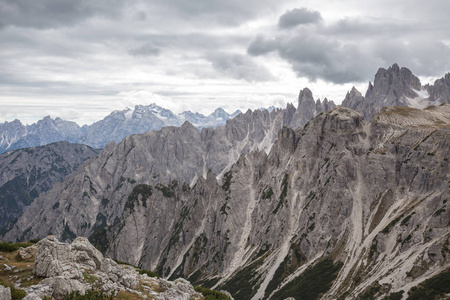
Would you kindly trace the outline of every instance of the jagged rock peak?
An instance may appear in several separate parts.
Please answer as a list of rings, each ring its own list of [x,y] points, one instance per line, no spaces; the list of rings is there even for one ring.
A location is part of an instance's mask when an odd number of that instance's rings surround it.
[[[444,77],[441,78],[436,80],[433,85],[426,85],[425,88],[429,94],[429,98],[430,102],[431,102],[436,105],[436,104],[450,102],[450,73],[446,73]]]
[[[314,102],[314,100],[312,92],[309,88],[305,87],[304,89],[300,91],[298,99],[298,105],[299,107],[303,104],[301,103],[310,102]]]
[[[400,68],[397,64],[393,64],[389,69],[379,68],[375,76],[374,84],[374,88],[376,95],[380,94],[381,95],[386,96],[392,88],[400,92],[407,93],[409,96],[414,97],[418,95],[413,92],[407,90],[411,88],[416,90],[420,90],[421,86],[420,79],[412,74],[412,73],[409,69],[404,67]],[[370,96],[369,90],[371,90],[370,87],[367,94],[366,92],[366,97]]]
[[[347,95],[352,96],[352,95],[356,95],[360,96],[362,95],[361,92],[358,91],[354,85],[351,90],[349,91],[351,92],[347,92]]]
[[[336,107],[335,103],[331,100],[325,99],[321,103],[320,99],[314,100],[313,95],[310,89],[305,87],[304,89],[300,91],[298,99],[298,106],[292,120],[289,125],[292,128],[298,128],[304,126],[307,122],[320,113],[328,111]]]

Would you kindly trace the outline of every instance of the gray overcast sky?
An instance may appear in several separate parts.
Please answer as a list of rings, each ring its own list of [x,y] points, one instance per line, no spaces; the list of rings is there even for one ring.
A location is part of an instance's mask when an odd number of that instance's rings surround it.
[[[289,102],[296,104],[297,91],[307,86],[312,90],[316,99],[326,97],[340,103],[354,84],[363,94],[379,67],[387,67],[395,63],[407,67],[425,83],[441,77],[450,70],[450,2],[446,0],[389,0],[367,1],[355,0],[299,1],[277,0],[155,0],[151,1],[129,0],[0,0],[0,122],[18,119],[29,124],[47,115],[75,121],[81,125],[101,119],[113,110],[119,110],[139,104],[156,103],[177,112],[190,110],[208,114],[218,107],[222,107],[229,112],[273,105],[283,107]]]

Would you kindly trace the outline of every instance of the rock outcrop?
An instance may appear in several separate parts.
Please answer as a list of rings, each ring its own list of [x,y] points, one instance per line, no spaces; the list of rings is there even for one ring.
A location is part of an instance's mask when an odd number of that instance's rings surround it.
[[[27,248],[20,247],[17,254],[18,258],[22,260],[29,260],[35,257],[38,249],[39,248],[35,245],[31,245],[33,246],[25,247]]]
[[[1,285],[0,286],[0,300],[11,300],[11,291],[9,287],[5,287]]]
[[[71,244],[61,243],[53,236],[49,236],[36,244],[38,250],[32,271],[37,278],[45,278],[38,284],[25,289],[28,295],[26,299],[40,299],[46,296],[59,300],[64,298],[69,292],[77,292],[83,294],[92,289],[98,289],[107,294],[116,294],[120,291],[125,291],[145,297],[151,296],[155,299],[174,299],[185,300],[202,298],[201,294],[197,293],[189,282],[181,278],[171,282],[163,279],[151,278],[146,275],[139,274],[138,270],[130,266],[121,266],[112,260],[103,256],[97,249],[92,246],[86,238],[79,237]]]

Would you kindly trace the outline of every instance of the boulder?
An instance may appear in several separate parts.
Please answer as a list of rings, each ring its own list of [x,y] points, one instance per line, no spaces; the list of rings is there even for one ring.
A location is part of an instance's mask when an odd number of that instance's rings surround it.
[[[77,237],[73,243],[71,244],[71,248],[73,252],[75,261],[76,262],[83,265],[92,267],[94,269],[100,269],[102,262],[104,258],[100,251],[99,251],[91,244],[87,238],[83,237]]]
[[[81,272],[75,263],[75,257],[69,244],[63,243],[60,242],[53,237],[47,237],[36,244],[39,248],[36,254],[35,262],[33,268],[33,274],[37,277],[42,277],[46,278],[58,276],[63,276],[72,279],[79,279],[83,278]]]
[[[22,247],[18,249],[18,258],[24,260],[33,259],[31,258],[35,257],[39,246],[33,245],[25,248]]]
[[[42,299],[44,296],[62,299],[70,292],[78,292],[82,294],[93,288],[99,289],[108,294],[115,293],[122,290],[133,292],[138,286],[140,281],[151,280],[154,284],[148,285],[158,287],[156,292],[151,292],[157,299],[185,300],[194,299],[202,299],[202,295],[196,292],[191,284],[184,279],[178,279],[173,282],[162,279],[156,279],[150,278],[146,275],[140,275],[134,267],[118,265],[115,261],[105,257],[85,238],[78,237],[72,244],[62,243],[50,236],[37,243],[38,249],[33,270],[35,276],[46,278],[37,285],[26,288],[26,292],[30,295],[26,300]],[[90,276],[95,277],[95,282],[90,281]]]
[[[111,259],[107,258],[104,258],[102,262],[100,269],[104,273],[108,274],[109,279],[110,279],[114,282],[120,281],[118,280],[123,277],[126,271],[115,262]]]
[[[46,285],[51,287],[53,291],[52,293],[52,297],[57,300],[64,299],[67,294],[71,292],[80,292],[80,294],[84,294],[87,289],[86,285],[79,281],[80,280],[65,278],[67,277],[58,276],[56,277],[48,278],[44,279],[41,283],[42,285]]]
[[[179,278],[172,282],[162,279],[159,280],[159,286],[165,290],[157,299],[185,300],[194,299],[201,299],[204,297],[195,291],[192,285],[186,280],[182,278]]]
[[[9,287],[5,287],[1,285],[0,286],[0,300],[11,300],[11,292]]]

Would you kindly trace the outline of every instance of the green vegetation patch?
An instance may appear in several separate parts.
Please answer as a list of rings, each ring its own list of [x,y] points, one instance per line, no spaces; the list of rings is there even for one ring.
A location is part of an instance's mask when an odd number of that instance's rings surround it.
[[[139,269],[138,271],[141,275],[145,274],[149,277],[152,277],[159,278],[159,275],[155,272],[144,269]]]
[[[292,244],[289,252],[280,265],[277,269],[274,275],[272,280],[268,285],[266,289],[265,296],[268,297],[277,287],[281,282],[291,274],[306,261],[306,257],[303,254],[298,244]]]
[[[280,208],[284,205],[287,194],[288,186],[288,174],[285,174],[281,186],[281,193],[279,197],[279,201],[277,205],[277,206],[272,213],[275,214],[277,213]]]
[[[135,203],[137,203],[139,198],[139,195],[141,195],[142,203],[143,206],[146,207],[146,202],[149,197],[152,196],[152,188],[150,185],[144,184],[140,184],[136,186],[135,186],[129,196],[126,202],[124,208],[133,211]]]
[[[450,268],[447,269],[435,276],[426,280],[417,286],[412,288],[408,293],[408,297],[407,300],[434,299],[440,299],[445,298],[446,294],[450,293]]]
[[[12,252],[16,251],[21,247],[25,248],[35,244],[31,241],[27,242],[10,243],[6,242],[0,242],[0,252]]]
[[[204,297],[205,300],[231,300],[230,297],[225,294],[215,290],[211,290],[211,289],[199,286],[195,286],[195,291],[201,293]]]
[[[359,295],[358,299],[361,300],[374,300],[376,299],[376,295],[380,292],[381,288],[380,284],[377,282],[367,288],[363,293]]]
[[[83,275],[84,281],[90,284],[94,284],[98,279],[98,277],[94,275],[85,273],[83,273]]]
[[[66,223],[62,234],[61,237],[62,240],[65,241],[70,240],[74,240],[77,236],[70,228],[68,224]]]
[[[233,172],[229,171],[224,174],[222,189],[225,191],[229,191],[230,190],[230,186],[232,182],[232,173]]]
[[[262,198],[263,200],[270,199],[274,193],[272,187],[268,186],[266,186],[262,193]]]
[[[114,299],[112,294],[108,295],[101,291],[92,289],[87,291],[84,295],[82,295],[78,292],[72,292],[66,295],[64,299],[67,300],[110,300]]]
[[[6,287],[9,287],[11,292],[11,299],[14,300],[20,300],[24,298],[27,294],[26,293],[23,289],[20,289],[13,286],[15,285],[9,285],[5,284],[2,282],[0,282],[0,285],[2,285]]]
[[[403,297],[404,292],[405,291],[401,290],[400,291],[392,293],[388,296],[385,297],[381,300],[401,300]]]
[[[433,217],[439,216],[440,214],[446,211],[446,209],[444,208],[442,208],[438,210],[433,214]]]
[[[397,223],[404,217],[404,214],[401,214],[400,216],[396,218],[387,225],[381,232],[382,233],[386,234],[390,232],[390,231],[395,225]]]
[[[96,217],[96,222],[94,225],[92,233],[88,238],[91,243],[100,251],[104,254],[106,252],[109,243],[107,235],[107,222],[106,218],[102,213],[98,213]]]
[[[256,270],[263,262],[262,257],[252,263],[235,274],[231,279],[221,286],[221,288],[229,292],[236,299],[251,299],[256,293],[260,285],[259,278],[260,280],[260,275],[257,274]]]
[[[413,213],[404,218],[401,222],[400,225],[403,226],[407,225],[409,220],[410,220],[410,219],[415,213],[414,211]]]
[[[331,288],[333,282],[336,278],[338,273],[342,266],[340,262],[333,264],[332,258],[327,258],[306,269],[303,274],[302,274],[290,282],[274,295],[271,299],[279,299],[281,300],[290,297],[294,297],[295,299],[310,300],[318,299]]]
[[[169,186],[164,185],[160,183],[155,186],[155,188],[161,191],[164,197],[171,198],[173,198],[175,195],[174,188],[178,183],[177,181],[173,181]]]

